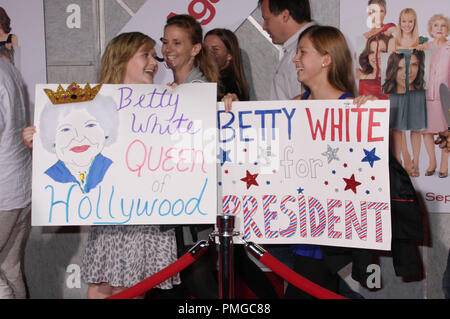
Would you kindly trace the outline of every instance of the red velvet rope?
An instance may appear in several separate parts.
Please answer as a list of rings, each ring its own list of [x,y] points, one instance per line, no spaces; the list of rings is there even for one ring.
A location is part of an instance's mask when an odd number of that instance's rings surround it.
[[[105,298],[108,299],[131,299],[143,294],[155,286],[171,277],[176,274],[180,272],[184,269],[190,265],[195,261],[202,255],[205,250],[202,250],[197,253],[194,258],[190,252],[185,253],[182,257],[167,267],[135,285],[127,289],[112,296]]]
[[[267,252],[266,252],[260,257],[259,261],[269,268],[274,272],[293,285],[305,292],[317,298],[322,299],[349,299],[326,289],[303,277],[279,261]]]
[[[205,252],[205,248],[196,252],[193,257],[190,251],[186,253],[180,258],[178,260],[167,267],[137,284],[121,292],[106,298],[107,299],[131,299],[143,294],[155,286],[173,276],[189,266],[201,256]],[[268,252],[264,252],[259,261],[269,268],[275,273],[293,285],[311,295],[320,299],[347,299],[347,298],[326,289],[314,283],[298,274],[272,256]]]

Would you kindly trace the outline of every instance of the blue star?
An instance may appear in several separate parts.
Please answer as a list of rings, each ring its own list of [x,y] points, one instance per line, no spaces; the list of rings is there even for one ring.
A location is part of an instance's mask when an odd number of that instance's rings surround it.
[[[227,163],[227,161],[231,162],[230,157],[229,159],[229,154],[231,151],[232,150],[224,151],[221,147],[220,149],[220,153],[217,157],[220,161],[221,166],[223,166],[226,161]]]
[[[300,187],[297,189],[298,193],[299,194],[303,194],[304,189]]]
[[[370,166],[373,167],[374,161],[380,160],[380,158],[379,157],[375,155],[376,148],[374,148],[370,151],[366,151],[368,150],[364,149],[364,152],[366,156],[362,159],[362,162],[369,162]]]

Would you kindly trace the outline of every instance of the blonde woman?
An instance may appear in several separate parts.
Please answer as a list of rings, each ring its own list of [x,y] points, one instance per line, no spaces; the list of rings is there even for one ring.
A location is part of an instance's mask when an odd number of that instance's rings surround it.
[[[293,60],[298,73],[298,80],[307,90],[294,99],[309,100],[319,100],[352,99],[354,104],[359,105],[376,98],[372,96],[360,96],[356,98],[356,87],[350,50],[343,34],[336,28],[329,26],[313,26],[304,31],[300,36],[297,47],[297,53]],[[321,246],[301,244],[292,246],[293,253],[296,257],[294,271],[325,288],[331,291],[338,292],[339,276],[331,270],[325,261]],[[285,299],[298,298],[312,298],[300,290],[293,285],[289,284],[285,294]]]
[[[89,284],[88,291],[88,299],[102,299],[122,291],[138,283],[144,279],[165,268],[177,259],[177,248],[175,234],[173,230],[162,232],[157,225],[109,225],[105,226],[92,226],[90,231],[83,258],[82,273],[82,279]],[[112,39],[106,48],[102,58],[98,83],[119,84],[153,84],[158,68],[154,46],[156,41],[139,32],[122,33]],[[181,282],[178,274],[155,286],[161,289],[170,289]]]
[[[393,153],[401,164],[403,156],[403,165],[411,177],[419,177],[419,161],[421,141],[421,135],[420,131],[427,127],[426,99],[424,90],[412,90],[409,86],[405,77],[405,91],[389,94],[389,99],[391,102],[391,114],[390,119],[393,138]],[[414,49],[421,49],[418,30],[417,15],[414,9],[410,8],[405,8],[400,12],[396,38],[390,39],[387,51],[405,55],[405,65],[406,73],[409,73],[411,57]],[[406,141],[405,130],[410,130],[410,136],[413,155],[413,159],[411,160]],[[410,112],[414,112],[413,116],[408,116]]]

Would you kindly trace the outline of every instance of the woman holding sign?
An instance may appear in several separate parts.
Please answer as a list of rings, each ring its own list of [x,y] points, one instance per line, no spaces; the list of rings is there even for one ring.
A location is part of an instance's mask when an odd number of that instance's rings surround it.
[[[298,71],[298,80],[306,88],[306,92],[294,98],[303,100],[322,99],[354,99],[355,105],[360,105],[371,99],[376,99],[372,96],[361,96],[355,99],[356,89],[352,63],[351,54],[344,36],[337,28],[326,26],[313,26],[304,31],[299,38],[296,55],[293,60]],[[338,292],[339,276],[330,270],[324,260],[321,246],[301,244],[293,246],[293,251],[296,256],[294,270],[314,282],[331,291]],[[289,283],[284,298],[310,298],[309,295]]]
[[[305,93],[297,96],[293,99],[311,100],[316,99],[326,100],[345,99],[353,99],[353,103],[359,106],[370,100],[377,99],[372,96],[360,96],[355,99],[356,89],[351,54],[344,36],[338,29],[328,26],[312,26],[304,31],[300,37],[297,46],[297,53],[293,60],[298,71],[298,79],[307,89]],[[323,257],[322,248],[316,245],[301,244],[292,246],[296,259],[294,269],[299,274],[329,290],[337,292],[339,284],[339,276],[334,272],[330,270]],[[289,284],[285,293],[285,298],[312,298],[307,294],[301,291],[294,286]],[[232,101],[237,101],[236,96],[226,95],[223,100],[226,110],[231,110]]]
[[[82,272],[82,279],[89,284],[88,293],[88,298],[106,298],[138,283],[144,279],[165,268],[177,259],[177,250],[175,233],[172,229],[161,233],[159,226],[139,225],[110,225],[105,226],[92,226],[89,235],[83,259]],[[154,47],[154,40],[139,32],[121,33],[109,43],[102,58],[99,79],[99,83],[118,84],[153,84],[154,77],[158,69]],[[170,289],[181,281],[178,274],[155,287],[163,289]]]

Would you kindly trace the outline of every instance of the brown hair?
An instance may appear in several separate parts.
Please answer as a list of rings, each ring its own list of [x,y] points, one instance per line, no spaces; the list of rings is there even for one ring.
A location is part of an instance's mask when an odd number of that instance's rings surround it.
[[[10,33],[11,29],[10,24],[10,19],[8,15],[3,7],[0,7],[0,26],[6,34]]]
[[[164,29],[170,26],[176,26],[186,30],[190,38],[193,45],[197,44],[201,44],[201,49],[197,55],[195,56],[194,65],[199,68],[208,81],[209,82],[219,82],[219,71],[214,58],[212,55],[203,43],[203,31],[200,23],[195,20],[192,16],[185,14],[175,15],[168,19]]]
[[[236,85],[239,91],[239,96],[241,96],[244,101],[249,99],[249,89],[248,84],[246,80],[243,68],[243,62],[238,40],[234,33],[228,29],[216,28],[206,33],[205,38],[209,35],[216,35],[224,44],[228,52],[232,57],[231,62],[227,68],[221,71],[221,76],[226,76],[232,78],[236,81]]]
[[[125,76],[126,68],[128,62],[144,43],[147,47],[146,49],[150,49],[154,47],[156,43],[153,39],[142,33],[138,32],[131,32],[127,33],[123,33],[117,36],[110,41],[107,46],[101,60],[101,67],[99,72],[98,81],[100,83],[119,84],[123,82]]]
[[[393,52],[390,55],[387,62],[386,73],[386,79],[382,87],[382,92],[388,94],[393,94],[397,93],[397,75],[399,68],[399,64],[402,59],[405,59],[405,63],[406,65],[406,59],[405,54]],[[418,60],[418,72],[415,79],[411,84],[410,90],[424,90],[425,84],[424,76],[425,72],[425,55],[424,51],[418,50],[413,50],[411,54],[416,56]],[[409,68],[409,66],[405,65],[406,68]],[[408,81],[408,79],[405,80]]]
[[[379,34],[371,37],[367,40],[366,45],[359,57],[359,63],[361,67],[362,73],[366,74],[370,74],[373,72],[373,68],[370,64],[369,60],[370,50],[370,46],[372,42],[377,41],[382,41],[385,43],[386,49],[388,48],[388,44],[391,37],[386,35],[382,33]],[[376,52],[374,53],[377,55],[380,53]],[[378,66],[378,71],[380,70],[380,66]]]
[[[353,68],[352,57],[348,45],[344,36],[339,29],[331,26],[323,26],[315,25],[304,31],[300,36],[298,41],[305,36],[309,37],[314,47],[322,56],[328,54],[330,55],[332,61],[328,73],[328,81],[333,87],[341,91],[349,93],[356,97],[356,89],[355,80],[353,72]]]
[[[373,5],[371,4],[375,4],[383,6],[383,7],[386,11],[386,1],[384,0],[369,0],[368,2],[368,6]]]

